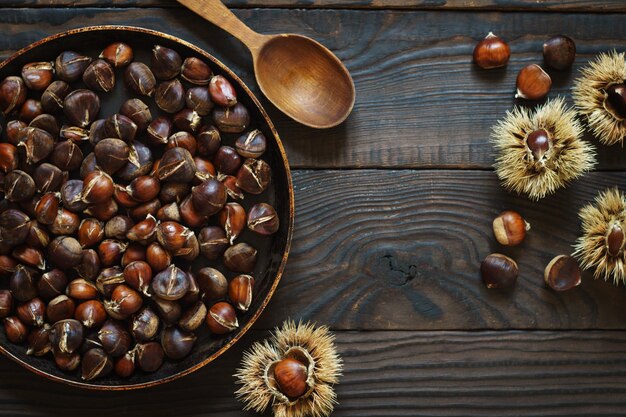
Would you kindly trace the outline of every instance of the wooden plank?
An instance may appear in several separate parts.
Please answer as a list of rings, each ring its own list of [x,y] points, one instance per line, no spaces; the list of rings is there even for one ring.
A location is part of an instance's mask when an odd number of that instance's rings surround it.
[[[573,71],[556,75],[552,97],[562,94],[569,95],[569,88],[579,69],[593,54],[615,48],[626,49],[626,26],[621,14],[490,13],[444,12],[252,9],[236,11],[238,15],[254,29],[267,33],[296,32],[315,37],[336,52],[353,73],[357,88],[357,102],[353,113],[344,125],[324,131],[305,128],[281,115],[271,105],[267,105],[283,137],[292,165],[297,168],[396,167],[426,167],[489,168],[493,162],[492,149],[488,142],[490,127],[514,104],[513,93],[517,71],[526,64],[541,61],[541,45],[550,33],[565,33],[574,37],[578,45],[579,55]],[[7,35],[0,38],[0,57],[47,35],[80,26],[100,24],[124,24],[142,26],[168,32],[198,45],[213,53],[240,74],[249,85],[254,85],[249,54],[237,41],[183,9],[151,9],[149,13],[140,9],[10,9],[0,15],[0,22]],[[471,53],[476,42],[491,29],[509,41],[514,54],[507,69],[487,71],[478,70],[471,64]],[[626,169],[626,154],[617,148],[601,147],[600,152],[601,169]]]
[[[356,170],[352,171],[298,171],[294,173],[296,205],[296,223],[292,249],[284,277],[270,304],[270,313],[261,316],[261,327],[271,328],[287,317],[302,318],[328,324],[338,329],[378,330],[383,329],[425,330],[482,329],[626,329],[626,287],[595,280],[588,273],[581,286],[569,292],[557,293],[548,289],[543,282],[543,270],[553,256],[570,252],[579,232],[578,209],[596,196],[597,190],[626,183],[626,173],[598,173],[590,174],[554,196],[535,203],[509,194],[500,187],[494,173],[481,171],[430,171]],[[519,263],[520,275],[516,288],[510,292],[487,290],[480,280],[479,266],[483,258],[491,252],[501,252],[513,257]],[[504,209],[517,209],[533,227],[526,240],[520,247],[507,249],[496,244],[491,227],[492,219]]]
[[[562,1],[548,0],[485,0],[479,1],[469,0],[353,0],[225,0],[224,3],[234,8],[269,7],[292,8],[335,8],[358,9],[393,9],[416,10],[515,10],[564,11],[593,13],[620,12],[626,11],[626,6],[621,0],[606,0],[590,2],[589,0],[566,0]],[[179,7],[170,0],[5,0],[3,4],[7,7],[48,7],[52,6],[91,7]]]
[[[528,416],[620,416],[626,404],[626,361],[623,354],[626,337],[624,332],[595,332],[338,332],[337,337],[338,350],[345,362],[345,371],[337,390],[340,403],[333,415],[337,417],[428,416],[500,416],[505,415]],[[257,414],[241,412],[241,404],[234,399],[235,384],[231,375],[239,364],[243,349],[265,336],[264,332],[251,332],[247,337],[216,362],[187,377],[160,387],[130,392],[90,392],[49,382],[20,368],[5,358],[0,359],[0,417],[39,417],[60,416],[125,417],[136,416],[167,417],[181,414],[197,417],[218,416],[222,417],[253,416]]]

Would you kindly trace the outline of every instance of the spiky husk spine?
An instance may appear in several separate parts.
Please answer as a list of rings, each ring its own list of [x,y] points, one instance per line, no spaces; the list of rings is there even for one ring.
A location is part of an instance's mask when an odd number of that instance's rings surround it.
[[[599,54],[595,60],[581,70],[581,76],[575,80],[572,90],[572,95],[578,112],[585,117],[590,128],[594,135],[605,145],[622,144],[626,136],[626,121],[619,118],[605,107],[606,89],[612,85],[623,83],[626,79],[626,54],[614,52]]]
[[[602,192],[596,197],[594,202],[583,207],[579,213],[582,224],[582,235],[576,241],[574,254],[584,269],[594,269],[594,279],[602,278],[606,281],[612,280],[615,285],[626,282],[626,254],[623,249],[618,256],[611,256],[608,252],[606,242],[606,236],[612,224],[616,222],[621,225],[623,230],[626,226],[626,199],[623,193],[616,188],[611,188]]]
[[[547,102],[534,111],[523,107],[517,107],[512,111],[507,112],[506,117],[495,125],[492,130],[491,141],[497,152],[494,168],[504,187],[519,194],[524,194],[533,200],[538,200],[552,193],[589,170],[595,165],[595,152],[593,146],[581,139],[583,128],[577,120],[575,110],[566,107],[563,98],[558,98]],[[549,133],[552,144],[541,160],[536,161],[526,144],[527,135],[541,128]]]
[[[276,417],[324,417],[330,415],[336,403],[336,394],[333,387],[339,380],[342,370],[342,362],[335,348],[334,337],[326,326],[317,327],[309,323],[304,324],[287,321],[282,328],[277,329],[270,340],[255,343],[249,351],[244,354],[241,368],[235,374],[241,387],[236,393],[237,397],[246,404],[244,410],[252,409],[261,413],[271,406]],[[309,392],[295,401],[291,401],[279,393],[268,384],[266,371],[271,364],[282,359],[291,351],[300,348],[313,360],[313,375],[308,375],[312,382]]]

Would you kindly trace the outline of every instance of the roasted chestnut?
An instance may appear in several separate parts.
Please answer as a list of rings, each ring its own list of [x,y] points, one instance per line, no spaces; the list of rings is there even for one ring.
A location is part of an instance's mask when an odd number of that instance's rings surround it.
[[[98,300],[89,300],[82,303],[77,306],[74,314],[74,318],[82,323],[87,328],[99,328],[104,323],[107,318],[107,313],[102,302]]]
[[[173,79],[171,80],[162,82],[156,87],[155,94],[155,102],[160,109],[168,113],[175,113],[181,110],[185,105],[185,90],[181,83],[178,79]]]
[[[137,125],[128,117],[121,114],[114,114],[107,118],[104,123],[104,131],[108,138],[115,138],[120,139],[127,143],[129,143],[134,140],[138,129]]]
[[[202,294],[203,299],[206,301],[210,301],[220,299],[226,296],[228,289],[228,283],[224,275],[216,269],[209,267],[204,267],[199,270],[196,275],[196,280]]]
[[[164,117],[159,117],[150,123],[147,129],[147,137],[150,144],[156,146],[166,144],[171,133],[173,128],[173,124],[168,118]]]
[[[45,90],[41,97],[41,104],[42,108],[45,112],[53,114],[60,113],[63,109],[63,105],[65,98],[70,93],[70,86],[64,81],[58,80],[52,82]]]
[[[183,148],[178,147],[166,150],[161,159],[157,173],[159,180],[163,181],[182,182],[189,182],[194,178],[196,169],[195,163],[192,156],[189,151]]]
[[[149,264],[143,261],[133,261],[124,268],[123,274],[125,282],[134,289],[146,295],[149,295],[149,289],[152,279],[152,270]]]
[[[67,278],[64,272],[59,269],[52,269],[42,275],[37,284],[38,295],[46,301],[51,300],[56,297],[63,294],[68,282]]]
[[[102,52],[99,57],[105,60],[116,68],[120,68],[125,66],[132,62],[134,55],[132,48],[128,45],[124,43],[120,42],[116,42],[107,46]]]
[[[132,62],[127,67],[124,74],[124,80],[127,87],[139,95],[153,96],[156,85],[156,80],[154,75],[148,66],[142,63],[136,62]]]
[[[250,116],[248,110],[241,103],[237,103],[235,106],[226,108],[220,107],[216,107],[213,111],[213,121],[222,133],[240,133],[246,130],[250,123]]]
[[[266,138],[260,130],[254,130],[241,136],[236,140],[235,147],[238,153],[245,158],[258,158],[266,151]]]
[[[154,372],[160,368],[163,362],[164,356],[164,351],[160,344],[156,342],[150,342],[145,344],[138,344],[135,349],[136,353],[136,360],[139,367],[142,371],[151,373]]]
[[[67,319],[56,322],[52,327],[50,334],[50,340],[54,351],[64,353],[71,354],[78,350],[84,339],[84,331],[83,326],[79,321],[72,319]]]
[[[213,126],[209,125],[204,125],[200,130],[196,137],[197,139],[197,150],[199,154],[203,156],[210,157],[214,155],[221,146],[221,137],[218,129]]]
[[[40,327],[44,325],[45,319],[46,306],[44,302],[39,298],[34,298],[17,306],[16,313],[21,322],[29,326]]]
[[[188,109],[195,111],[198,115],[203,116],[209,115],[214,106],[210,96],[209,91],[206,87],[193,87],[188,90],[185,97],[185,102]]]
[[[67,51],[62,53],[56,58],[55,65],[55,71],[58,78],[66,82],[72,82],[81,78],[85,70],[92,60],[90,57],[84,56],[72,51]]]
[[[81,364],[81,377],[84,381],[88,381],[105,376],[112,372],[113,368],[113,363],[110,357],[100,348],[89,349],[83,356]]]
[[[132,317],[131,328],[132,335],[137,342],[144,343],[149,341],[155,338],[159,329],[160,323],[159,317],[157,315],[150,307],[144,307]]]
[[[146,251],[146,261],[150,266],[154,272],[159,272],[165,270],[172,263],[171,254],[167,251],[158,243],[154,242],[149,245]]]
[[[83,159],[83,154],[79,146],[78,146],[73,142],[69,140],[65,140],[58,143],[54,147],[50,159],[50,163],[54,165],[63,171],[73,171],[81,167]]]
[[[248,274],[252,273],[256,264],[257,254],[257,250],[247,243],[239,243],[228,248],[225,252],[223,258],[224,265],[230,270],[234,272],[244,273]]]
[[[197,339],[193,333],[184,331],[176,327],[169,327],[164,329],[161,336],[161,345],[167,357],[173,360],[180,360],[189,355]]]
[[[220,173],[229,175],[237,173],[242,163],[242,160],[240,156],[233,147],[226,146],[221,146],[217,151],[213,158],[213,162],[216,168]]]
[[[102,140],[95,145],[94,149],[94,153],[99,167],[107,173],[107,174],[112,175],[127,163],[130,153],[130,147],[121,139],[108,138]]]
[[[120,113],[125,116],[132,120],[136,125],[139,131],[145,131],[152,121],[152,116],[149,107],[142,101],[136,98],[127,100],[123,103],[120,109]]]
[[[231,83],[224,77],[220,75],[215,75],[210,81],[208,90],[210,94],[212,101],[216,104],[223,107],[231,107],[237,104],[237,95],[235,90]]]
[[[249,211],[247,224],[249,229],[261,235],[270,235],[277,232],[279,227],[279,218],[274,208],[270,205],[266,203],[260,203],[253,206]]]
[[[131,336],[121,323],[111,320],[107,320],[98,333],[98,338],[100,341],[105,352],[106,352],[113,357],[119,357],[125,354],[129,350],[131,343]]]
[[[93,218],[87,218],[82,220],[79,226],[78,233],[78,240],[81,246],[86,248],[94,246],[102,241],[104,237],[105,233],[105,228],[103,222],[97,219]]]
[[[96,118],[100,108],[100,101],[98,96],[92,91],[84,89],[79,89],[70,93],[65,97],[63,105],[64,113],[71,123],[77,126],[85,128]]]
[[[212,77],[212,72],[209,66],[201,60],[194,57],[190,57],[185,59],[182,65],[181,70],[181,77],[190,83],[203,86],[209,84]]]
[[[111,91],[115,85],[115,73],[112,65],[108,62],[102,59],[96,59],[89,64],[85,70],[82,77],[83,81],[87,87],[93,90],[105,92]]]
[[[235,310],[228,302],[218,302],[209,309],[206,319],[209,330],[213,333],[219,335],[226,334],[236,330],[239,326]]]
[[[27,92],[24,82],[21,77],[9,76],[0,83],[0,109],[6,116],[14,110],[20,108],[26,100]]]
[[[177,76],[180,72],[182,63],[182,59],[176,51],[156,44],[152,50],[151,61],[151,67],[156,77],[161,80],[169,80]]]
[[[151,286],[153,291],[156,296],[164,300],[174,301],[183,297],[189,289],[189,283],[187,274],[174,265],[170,265],[168,268],[155,275],[152,281]]]
[[[48,246],[48,259],[54,264],[63,269],[69,269],[75,267],[81,262],[82,254],[82,248],[79,242],[72,237],[66,236],[61,236],[54,239]]]
[[[32,177],[24,171],[18,170],[14,170],[5,175],[4,186],[5,198],[12,202],[22,202],[30,199],[35,195],[36,189],[35,183]]]
[[[269,185],[271,181],[271,168],[265,161],[256,159],[247,159],[237,173],[237,186],[243,190],[252,194],[261,194]]]

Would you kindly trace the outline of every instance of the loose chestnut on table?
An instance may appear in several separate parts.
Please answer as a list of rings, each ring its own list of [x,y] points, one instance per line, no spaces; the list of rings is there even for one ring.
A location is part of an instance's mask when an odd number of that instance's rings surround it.
[[[53,63],[33,59],[22,62],[0,82],[0,104],[5,113],[6,141],[0,143],[1,196],[7,200],[0,207],[0,236],[2,240],[0,271],[7,284],[0,283],[0,316],[5,320],[0,349],[32,368],[24,353],[49,358],[51,367],[42,372],[54,378],[89,387],[140,386],[140,381],[156,382],[178,376],[175,363],[184,363],[183,374],[212,359],[240,337],[241,328],[259,315],[257,296],[269,297],[276,285],[255,285],[256,274],[265,270],[273,234],[289,237],[291,221],[277,217],[284,192],[274,186],[274,139],[275,133],[247,89],[213,59],[186,46],[181,54],[167,38],[164,45],[118,41],[102,46],[99,53],[57,50]],[[107,96],[113,90],[126,90],[118,104],[111,107]],[[136,47],[151,51],[151,62],[140,62]],[[280,275],[284,260],[270,267]],[[289,242],[277,238],[278,248],[286,249]],[[286,177],[279,171],[278,184],[284,186]],[[118,378],[127,378],[125,383],[109,385]]]

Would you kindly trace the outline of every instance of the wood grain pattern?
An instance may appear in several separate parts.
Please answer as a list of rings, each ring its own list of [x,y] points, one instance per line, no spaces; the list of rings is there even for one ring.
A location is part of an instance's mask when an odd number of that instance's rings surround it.
[[[332,417],[433,416],[584,416],[618,416],[626,405],[626,363],[623,352],[626,332],[575,332],[337,332],[338,349],[345,362],[345,372],[337,388],[339,404]],[[26,372],[7,360],[0,357],[0,417],[75,417],[88,415],[94,417],[129,417],[134,416],[169,417],[173,415],[200,417],[218,416],[225,417],[253,416],[258,414],[242,412],[233,395],[236,386],[231,375],[239,363],[243,349],[266,335],[262,332],[250,332],[243,341],[213,364],[183,379],[161,387],[131,392],[90,392],[53,383]]]
[[[492,149],[488,142],[490,128],[514,103],[513,95],[516,73],[523,66],[532,62],[541,62],[541,45],[550,33],[567,33],[577,40],[579,55],[573,71],[556,75],[552,95],[569,94],[569,88],[579,68],[597,52],[615,48],[626,49],[626,27],[623,14],[597,15],[569,14],[378,11],[253,9],[236,11],[246,24],[263,33],[297,32],[320,40],[343,60],[353,75],[357,89],[357,102],[352,115],[339,127],[323,131],[306,128],[290,120],[264,101],[284,140],[293,168],[426,167],[489,168],[493,162]],[[250,55],[240,43],[193,14],[181,9],[151,9],[149,14],[143,10],[73,9],[27,10],[14,9],[0,15],[0,25],[6,28],[6,36],[0,37],[0,58],[46,35],[80,26],[109,23],[142,26],[171,33],[212,52],[242,77],[258,93],[252,74]],[[490,29],[509,40],[514,54],[507,69],[487,71],[479,70],[471,64],[471,53],[475,44]],[[626,153],[602,146],[600,152],[601,170],[626,168]]]
[[[270,303],[272,313],[260,317],[261,326],[272,328],[287,317],[315,320],[338,329],[376,330],[385,329],[425,330],[478,329],[626,329],[626,287],[593,280],[588,273],[581,286],[567,293],[554,293],[543,284],[543,270],[553,256],[569,252],[579,232],[578,209],[606,187],[625,184],[626,173],[597,173],[589,175],[553,196],[536,203],[509,194],[503,190],[493,172],[473,171],[350,170],[346,171],[295,171],[296,224],[291,254],[284,276]],[[519,263],[520,275],[516,288],[509,292],[487,290],[480,280],[479,266],[484,256],[496,251],[511,255]],[[505,209],[517,209],[533,227],[520,247],[506,249],[496,244],[491,229],[492,219]]]
[[[626,11],[626,6],[621,0],[606,0],[594,1],[592,5],[588,0],[483,0],[479,1],[471,0],[224,0],[225,4],[233,8],[268,7],[295,8],[335,8],[358,9],[394,9],[417,10],[523,10],[554,11],[571,11],[591,13],[620,12]],[[172,1],[168,0],[4,0],[3,4],[7,7],[40,7],[61,6],[84,7],[177,7]]]

